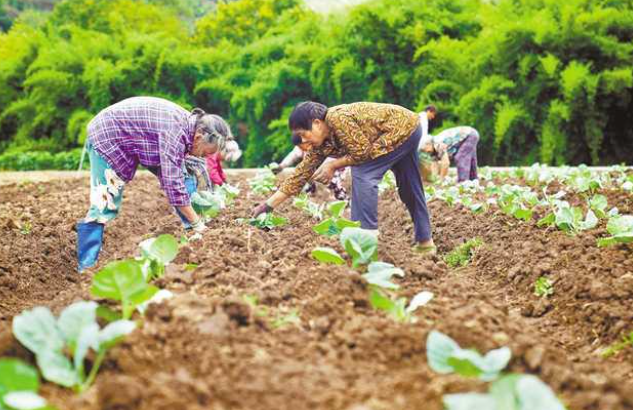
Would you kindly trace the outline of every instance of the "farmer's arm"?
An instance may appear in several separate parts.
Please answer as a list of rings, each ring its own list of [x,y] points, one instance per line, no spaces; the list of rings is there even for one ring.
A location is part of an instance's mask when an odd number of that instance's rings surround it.
[[[445,178],[448,174],[449,167],[450,163],[449,157],[447,151],[444,151],[443,155],[442,156],[439,161],[439,173],[441,178]]]
[[[190,198],[185,186],[184,179],[183,164],[186,153],[184,144],[183,144],[179,134],[181,130],[169,130],[159,137],[160,175],[160,183],[171,205],[179,209],[191,223],[198,220],[198,216],[191,206]]]
[[[324,155],[314,150],[310,150],[305,155],[300,164],[295,168],[294,173],[281,184],[279,191],[272,196],[267,203],[271,206],[275,207],[280,204],[288,198],[299,194],[304,186],[310,179],[318,167],[322,164],[325,159]]]

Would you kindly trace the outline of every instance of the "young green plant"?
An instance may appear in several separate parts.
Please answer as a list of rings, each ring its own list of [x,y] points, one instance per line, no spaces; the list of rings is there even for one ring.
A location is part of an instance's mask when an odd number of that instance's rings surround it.
[[[17,359],[11,358],[0,358],[0,410],[53,410],[53,407],[48,406],[46,400],[38,395],[40,384],[38,372],[35,368]]]
[[[466,266],[470,262],[471,258],[474,254],[475,250],[481,246],[484,242],[479,238],[473,238],[468,241],[457,247],[445,256],[444,259],[448,266],[453,268],[462,266]]]
[[[13,319],[13,332],[16,339],[36,356],[36,361],[43,377],[47,380],[65,387],[74,388],[78,393],[86,390],[94,380],[101,364],[105,358],[107,351],[135,329],[136,324],[128,320],[118,320],[111,323],[101,329],[96,320],[98,305],[94,302],[79,301],[69,306],[62,311],[57,320],[47,307],[37,307],[31,310],[24,311]],[[89,373],[87,377],[84,368],[84,361],[90,349],[96,353],[96,358]],[[70,354],[70,359],[65,355]]]
[[[338,235],[346,228],[351,227],[360,227],[360,222],[356,221],[351,221],[341,216],[346,205],[346,201],[335,201],[328,204],[326,207],[325,213],[329,215],[329,217],[313,227],[313,230],[318,234],[330,237]]]

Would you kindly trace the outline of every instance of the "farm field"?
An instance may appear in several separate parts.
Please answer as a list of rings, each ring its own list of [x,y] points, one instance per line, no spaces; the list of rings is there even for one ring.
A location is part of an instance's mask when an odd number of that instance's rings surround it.
[[[552,169],[536,166],[502,173],[482,170],[479,184],[456,186],[452,183],[426,185],[438,256],[428,260],[411,252],[412,225],[394,186],[385,180],[381,197],[377,260],[402,268],[404,276],[389,279],[399,288],[386,290],[368,282],[364,265],[352,268],[352,256],[337,236],[318,235],[312,227],[322,222],[305,211],[328,214],[318,204],[329,200],[322,186],[314,204],[288,205],[277,211],[288,223],[266,231],[236,220],[249,217],[251,206],[265,198],[265,186],[250,187],[247,176],[235,176],[229,180],[241,193],[207,224],[209,228],[199,240],[181,240],[182,231],[154,177],[142,174],[128,185],[121,215],[107,227],[99,265],[81,275],[76,272],[74,223],[86,213],[90,181],[81,179],[0,185],[0,356],[19,358],[35,366],[35,356],[13,337],[12,322],[22,311],[46,305],[56,316],[75,301],[91,299],[116,311],[120,304],[92,295],[93,276],[110,262],[139,255],[139,242],[168,233],[179,242],[178,254],[151,283],[174,294],[169,300],[149,305],[143,314],[135,313],[136,328],[107,353],[93,384],[80,394],[43,380],[38,393],[58,409],[112,410],[225,409],[340,409],[344,410],[443,409],[443,395],[487,391],[490,383],[456,374],[441,374],[430,367],[426,341],[433,329],[451,337],[464,348],[472,348],[483,353],[506,346],[513,352],[506,371],[538,376],[570,410],[633,410],[633,245],[624,242],[633,240],[633,172],[620,166],[600,173],[583,168]],[[424,290],[434,296],[412,313],[403,316],[377,308],[376,291],[385,298],[406,297],[408,301]],[[320,263],[311,254],[318,247],[331,247],[346,260],[340,265]],[[93,351],[86,356],[87,369],[96,363]],[[473,244],[460,255],[451,252],[466,243]]]

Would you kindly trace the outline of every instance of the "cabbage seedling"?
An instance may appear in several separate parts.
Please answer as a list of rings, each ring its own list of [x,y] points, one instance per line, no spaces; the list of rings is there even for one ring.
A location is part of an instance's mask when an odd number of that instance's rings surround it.
[[[457,247],[443,258],[448,265],[453,268],[461,266],[465,266],[469,263],[471,258],[473,255],[475,250],[483,244],[483,241],[479,238],[474,238]]]
[[[37,363],[45,379],[57,384],[74,389],[79,392],[84,391],[94,380],[108,350],[115,345],[126,335],[132,332],[136,326],[134,322],[127,320],[119,320],[109,324],[101,330],[96,320],[97,303],[92,302],[79,301],[65,308],[57,320],[47,307],[39,307],[25,311],[13,319],[13,333],[17,340],[28,349],[35,354]],[[84,359],[91,348],[97,355],[87,378],[84,371]],[[65,354],[71,355],[70,360]]]
[[[161,277],[164,273],[165,267],[174,260],[178,253],[179,245],[176,239],[172,235],[164,234],[154,238],[150,238],[140,243],[139,246],[142,256],[140,260],[144,277],[148,280]]]
[[[259,171],[257,175],[253,178],[249,180],[249,185],[253,193],[260,195],[267,195],[275,189],[276,185],[276,177],[272,171],[270,166],[266,166],[263,170]]]
[[[352,266],[355,268],[360,265],[364,265],[377,260],[378,240],[376,234],[370,231],[361,228],[349,227],[342,230],[340,237],[340,242],[352,259]]]
[[[263,213],[254,218],[246,219],[239,219],[238,222],[246,221],[250,225],[264,230],[269,231],[277,227],[285,226],[287,223],[287,219],[283,217],[277,216],[272,213]]]
[[[294,199],[293,204],[294,206],[307,213],[314,219],[320,220],[323,218],[324,206],[323,204],[318,204],[312,201],[308,198],[307,194],[304,193]]]
[[[330,264],[340,265],[345,264],[345,259],[335,250],[331,248],[327,247],[316,247],[311,253],[312,257],[318,261],[323,263]]]
[[[107,265],[94,276],[91,289],[91,294],[96,297],[106,298],[121,302],[122,306],[122,315],[123,319],[129,319],[137,306],[150,299],[157,293],[159,289],[152,285],[148,285],[142,272],[140,262],[128,258],[127,260],[112,262]]]
[[[37,394],[40,385],[37,370],[33,367],[17,359],[9,358],[2,358],[0,361],[0,410],[53,410],[52,407],[47,406],[46,400]]]
[[[313,227],[313,230],[318,234],[330,237],[338,235],[346,228],[360,227],[360,221],[351,221],[341,216],[346,205],[346,201],[336,201],[328,204],[326,208],[326,213],[330,215],[329,217]]]
[[[416,320],[413,314],[418,308],[427,304],[434,296],[431,292],[423,291],[414,296],[408,306],[406,298],[402,297],[394,300],[376,286],[372,286],[370,291],[369,300],[371,305],[375,309],[384,311],[396,321],[407,323],[414,323]]]
[[[558,201],[556,210],[538,221],[537,226],[544,226],[555,225],[561,230],[570,234],[574,234],[580,231],[594,228],[599,221],[593,211],[589,210],[584,220],[583,217],[582,209],[578,207],[571,207],[567,201]]]
[[[542,276],[535,281],[534,288],[534,294],[539,297],[544,297],[551,296],[554,292],[553,286],[551,281],[548,277]]]
[[[490,351],[484,356],[471,349],[462,349],[453,339],[437,331],[430,331],[426,344],[428,365],[435,371],[441,374],[447,374],[456,373],[466,377],[473,377],[486,381],[493,381],[489,393],[467,393],[444,395],[443,400],[444,405],[447,410],[481,409],[492,410],[566,410],[562,404],[547,385],[535,376],[514,374],[502,375],[502,371],[507,365],[511,358],[510,348],[504,347]]]
[[[602,247],[611,246],[620,243],[629,243],[633,242],[633,216],[629,215],[618,215],[609,219],[607,226],[607,230],[612,236],[605,238],[601,238],[597,240],[598,247]]]
[[[595,194],[588,202],[589,208],[593,211],[598,218],[607,218],[607,212],[606,210],[608,206],[608,202],[606,197],[599,194]]]

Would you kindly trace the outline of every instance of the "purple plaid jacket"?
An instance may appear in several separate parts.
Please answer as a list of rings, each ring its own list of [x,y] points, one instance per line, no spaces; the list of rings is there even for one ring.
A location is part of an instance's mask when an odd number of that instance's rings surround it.
[[[134,97],[122,101],[103,110],[88,124],[88,141],[113,169],[120,178],[127,182],[134,177],[138,164],[148,167],[159,167],[158,177],[171,205],[176,206],[186,206],[191,203],[185,187],[183,166],[185,156],[191,149],[195,130],[196,116],[170,101],[152,97]]]

